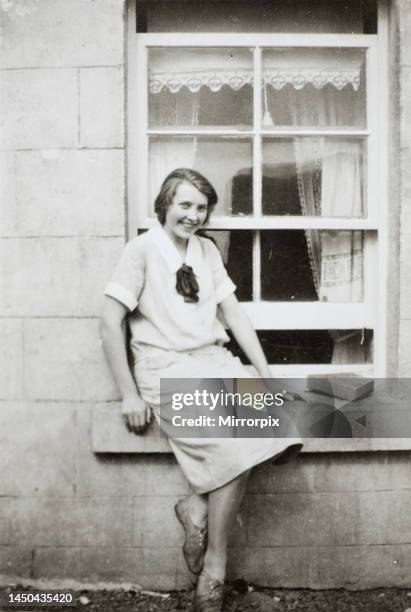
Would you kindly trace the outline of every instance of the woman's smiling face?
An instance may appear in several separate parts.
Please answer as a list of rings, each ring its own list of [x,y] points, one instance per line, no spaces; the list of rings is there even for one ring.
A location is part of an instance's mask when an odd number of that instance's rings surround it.
[[[163,227],[170,237],[174,239],[187,240],[196,232],[206,220],[208,203],[207,197],[191,184],[187,182],[181,182],[177,188],[171,204],[167,210],[165,223]]]

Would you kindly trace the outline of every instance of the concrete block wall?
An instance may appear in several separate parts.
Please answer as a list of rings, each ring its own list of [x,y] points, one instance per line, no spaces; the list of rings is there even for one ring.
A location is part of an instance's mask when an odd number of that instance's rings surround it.
[[[94,456],[89,445],[92,408],[117,401],[118,394],[104,361],[97,330],[103,288],[125,240],[125,169],[124,86],[125,8],[123,0],[35,0],[25,3],[26,13],[0,11],[1,27],[0,73],[2,130],[0,138],[1,187],[0,228],[0,574],[2,583],[15,579],[93,582],[132,582],[153,588],[183,588],[189,582],[181,552],[182,534],[172,511],[176,499],[188,493],[188,486],[171,455]],[[411,548],[409,456],[405,452],[334,455],[305,455],[289,466],[257,468],[251,479],[246,499],[233,533],[230,575],[266,585],[323,588],[333,587],[364,588],[383,585],[411,586]],[[403,274],[406,274],[409,227],[407,184],[407,158],[411,147],[405,123],[401,148],[403,212],[401,242]],[[406,336],[410,320],[406,278],[402,284],[401,333]],[[405,48],[411,13],[409,0],[399,2],[404,30],[401,41]],[[399,349],[402,372],[406,372],[410,353],[405,340]],[[410,65],[404,51],[400,64],[405,78]],[[404,123],[408,112],[403,91]]]

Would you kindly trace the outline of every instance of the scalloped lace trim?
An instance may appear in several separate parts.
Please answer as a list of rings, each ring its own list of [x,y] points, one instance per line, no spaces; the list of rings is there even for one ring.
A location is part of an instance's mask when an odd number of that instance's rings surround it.
[[[149,77],[149,91],[153,94],[158,94],[165,88],[174,94],[179,92],[182,87],[186,87],[192,93],[198,92],[202,86],[208,87],[212,92],[219,92],[223,86],[227,86],[236,91],[247,85],[253,85],[253,73],[248,70],[225,71],[211,70],[208,71],[195,71],[172,73],[151,73]],[[360,73],[359,69],[351,70],[327,70],[320,69],[316,70],[291,71],[287,70],[271,70],[263,72],[263,80],[265,84],[272,86],[275,90],[280,90],[288,84],[298,91],[308,84],[312,85],[317,89],[321,89],[328,84],[333,85],[336,89],[340,90],[350,84],[356,92],[360,84]]]

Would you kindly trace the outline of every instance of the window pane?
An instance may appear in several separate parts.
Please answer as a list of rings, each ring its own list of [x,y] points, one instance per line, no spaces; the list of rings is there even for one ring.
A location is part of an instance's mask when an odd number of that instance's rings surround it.
[[[252,182],[250,172],[252,165],[252,142],[248,139],[240,139],[219,137],[154,137],[150,139],[149,152],[149,170],[151,213],[153,215],[153,203],[159,191],[164,178],[173,170],[180,167],[194,168],[210,180],[217,192],[219,201],[214,211],[213,215],[244,215],[252,213]],[[242,179],[245,172],[247,178],[246,183]]]
[[[261,343],[268,362],[272,364],[363,364],[373,362],[373,330],[360,330],[290,330],[256,331]],[[230,342],[227,347],[246,364],[250,363],[245,355],[232,336],[230,336]]]
[[[268,128],[277,126],[323,128],[366,128],[365,61],[365,50],[338,48],[313,49],[303,48],[283,48],[263,51],[263,94],[262,98],[263,112],[263,127]]]
[[[363,298],[363,232],[344,230],[340,231],[324,230],[276,230],[278,231],[261,231],[261,287],[262,299],[277,301],[313,301],[342,302],[361,302]]]
[[[149,83],[149,126],[153,128],[176,128],[180,127],[191,128],[208,126],[221,127],[251,128],[253,113],[253,93],[252,89],[253,73],[253,55],[249,49],[233,48],[218,49],[214,48],[151,48],[149,52],[148,61]]]
[[[365,216],[365,139],[342,137],[338,138],[328,137],[298,137],[296,138],[266,138],[263,143],[263,166],[262,203],[263,215],[294,215],[344,217],[354,217],[359,218]]]
[[[218,247],[229,275],[237,287],[236,294],[237,298],[241,301],[252,301],[252,232],[239,230],[228,231],[222,230],[213,231],[207,230],[206,234],[212,238]]]

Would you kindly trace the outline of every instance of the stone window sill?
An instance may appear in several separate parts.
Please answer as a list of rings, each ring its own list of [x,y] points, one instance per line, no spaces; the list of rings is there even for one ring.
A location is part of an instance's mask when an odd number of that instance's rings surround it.
[[[91,437],[92,449],[95,454],[154,453],[172,453],[167,440],[161,433],[157,424],[154,420],[144,435],[139,436],[128,432],[121,417],[118,404],[96,406],[93,411],[92,418]],[[411,438],[359,438],[311,438],[305,439],[303,453],[342,452],[387,451],[411,450]]]

